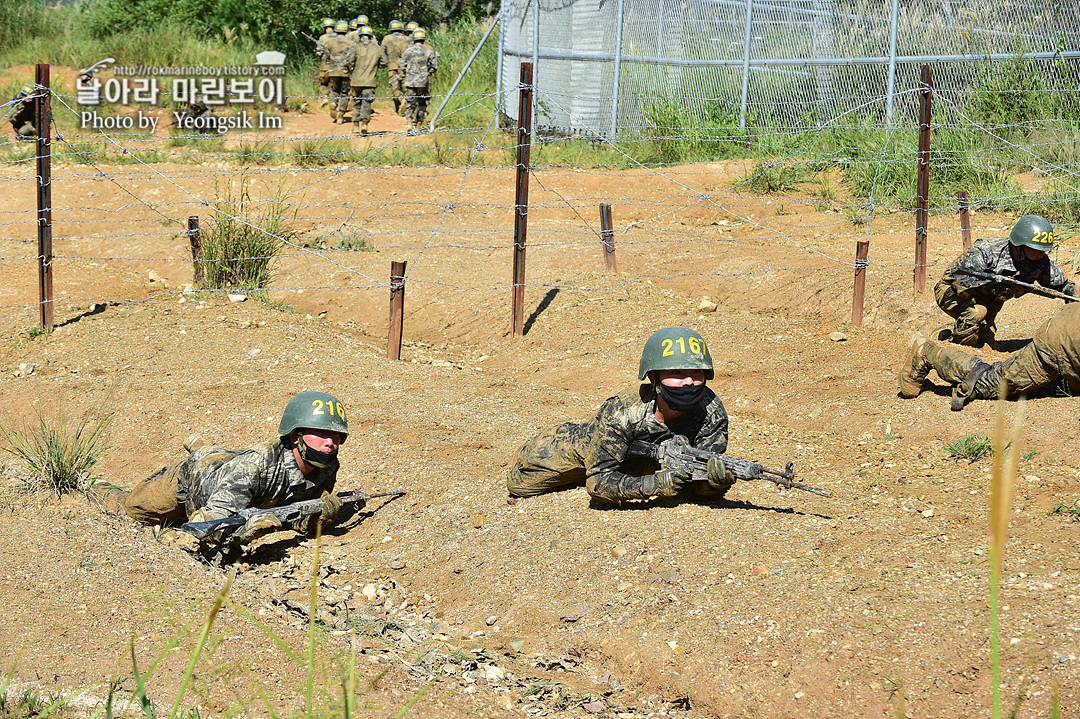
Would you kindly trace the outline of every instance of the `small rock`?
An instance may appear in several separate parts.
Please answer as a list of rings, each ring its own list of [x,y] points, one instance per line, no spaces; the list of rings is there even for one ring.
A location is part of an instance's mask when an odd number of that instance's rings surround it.
[[[829,339],[834,342],[846,341],[848,338],[846,334],[838,331],[829,334]]]
[[[486,519],[485,515],[481,514],[477,515],[473,518],[472,524],[474,528],[478,529],[483,527]]]
[[[493,682],[500,681],[505,678],[505,671],[500,667],[493,665],[485,665],[482,669],[484,677],[489,682]]]
[[[486,625],[490,626],[494,625],[497,620],[497,616],[496,615],[492,615],[488,617],[487,617],[485,621]]]
[[[377,594],[377,588],[375,584],[369,582],[363,589],[361,593],[370,601],[374,601]]]
[[[800,699],[804,697],[805,693],[801,691],[798,691],[794,696],[795,699]]]
[[[402,569],[406,566],[404,560],[403,562],[400,558],[396,558],[390,562],[390,568],[396,570]]]
[[[181,296],[178,301],[178,304],[184,304],[188,301],[187,300],[185,297]]]
[[[577,622],[587,614],[589,607],[583,604],[577,609],[570,612],[562,617],[563,621],[570,623]]]
[[[233,303],[238,303],[246,301],[247,298],[246,295],[240,294],[228,293],[228,299]]]
[[[929,518],[933,517],[934,513],[933,509],[929,509],[922,511],[921,514],[924,518]]]
[[[705,312],[716,312],[718,305],[707,298],[703,298],[697,307],[698,311]]]
[[[457,665],[448,663],[441,665],[441,671],[445,674],[449,675],[453,675],[457,673],[458,669]]]
[[[182,287],[183,294],[193,294],[195,290],[194,289],[194,285],[191,283],[185,283]]]
[[[20,363],[18,370],[18,377],[27,377],[35,373],[37,365],[33,363]]]
[[[256,357],[257,356],[261,353],[261,349],[256,348],[251,350],[247,351],[248,356],[252,357]]]
[[[151,283],[155,283],[161,280],[161,278],[156,271],[152,270],[148,270],[147,274],[148,276],[148,281]]]
[[[620,545],[615,547],[611,550],[611,554],[614,558],[619,559],[626,555],[627,551],[625,547]]]
[[[750,571],[750,575],[755,577],[764,576],[769,574],[769,570],[764,564],[759,564]]]
[[[1010,646],[1015,646],[1020,643],[1021,640],[1018,638],[1011,638],[1010,641]]]
[[[588,702],[582,705],[582,708],[586,711],[591,714],[597,714],[603,711],[607,707],[603,702]]]
[[[498,702],[503,709],[507,711],[511,711],[514,707],[514,703],[510,696],[504,694],[499,698]]]

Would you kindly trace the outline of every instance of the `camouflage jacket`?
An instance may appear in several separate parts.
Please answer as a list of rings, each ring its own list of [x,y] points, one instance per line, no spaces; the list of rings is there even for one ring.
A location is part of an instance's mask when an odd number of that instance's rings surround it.
[[[302,473],[291,450],[277,439],[240,451],[225,450],[219,447],[203,447],[190,454],[181,467],[178,482],[178,499],[184,502],[189,517],[200,508],[216,519],[231,516],[248,507],[268,508],[320,497],[323,491],[333,492],[339,465],[336,459],[325,469],[316,469],[306,476]]]
[[[372,88],[376,87],[376,72],[378,68],[387,66],[387,57],[384,49],[378,44],[372,41],[368,43],[357,43],[355,47],[356,51],[356,60],[351,76],[350,83],[352,87]]]
[[[697,408],[684,414],[668,426],[655,419],[656,406],[655,393],[650,384],[628,389],[609,399],[602,405],[594,419],[582,426],[582,438],[585,442],[582,455],[586,471],[586,489],[592,497],[609,502],[648,498],[642,491],[642,478],[660,468],[652,458],[629,457],[629,447],[636,439],[656,444],[676,434],[685,435],[693,447],[719,453],[725,452],[728,440],[728,416],[720,400],[711,389],[706,389],[704,398]]]
[[[423,87],[428,84],[430,76],[434,75],[437,69],[437,53],[431,48],[421,42],[414,42],[405,49],[400,58],[400,65],[405,74],[404,85],[408,87]]]
[[[387,66],[389,70],[399,70],[401,55],[408,46],[409,42],[402,32],[392,32],[383,37],[381,44],[387,56],[388,62]]]
[[[329,68],[330,55],[327,49],[326,43],[331,38],[336,36],[336,33],[332,32],[325,32],[318,38],[315,51],[321,58],[320,67],[320,74],[324,74]]]
[[[999,274],[1026,283],[1037,283],[1050,289],[1076,295],[1076,286],[1066,278],[1062,270],[1046,256],[1039,261],[1014,263],[1010,252],[1011,244],[1007,238],[993,240],[980,240],[960,256],[946,271],[940,283],[952,286],[962,297],[984,304],[999,306],[1007,300],[1025,294],[1026,290],[966,275],[956,274],[953,270],[960,268],[987,273]]]
[[[336,34],[324,42],[328,56],[326,75],[330,77],[349,77],[355,63],[356,54],[355,50],[356,44],[346,40],[344,36]]]
[[[28,122],[33,123],[35,118],[35,100],[26,100],[30,96],[20,91],[14,96],[13,101],[15,105],[10,116],[10,121],[13,127],[18,128]]]

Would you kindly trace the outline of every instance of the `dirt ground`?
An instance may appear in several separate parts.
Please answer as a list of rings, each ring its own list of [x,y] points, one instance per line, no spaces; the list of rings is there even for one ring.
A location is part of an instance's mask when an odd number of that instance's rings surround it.
[[[0,288],[0,422],[17,428],[47,418],[105,412],[114,416],[96,476],[126,486],[183,457],[182,440],[193,431],[235,448],[271,437],[286,400],[301,389],[328,390],[349,404],[351,436],[342,449],[342,487],[409,492],[384,506],[377,501],[324,538],[320,558],[314,702],[332,706],[353,656],[366,716],[948,717],[986,715],[990,702],[987,524],[988,460],[954,462],[941,448],[966,433],[991,434],[996,407],[985,401],[951,413],[945,386],[908,401],[896,395],[896,369],[913,332],[943,324],[930,293],[912,291],[913,217],[884,209],[866,226],[800,197],[779,200],[742,194],[737,163],[616,171],[582,167],[542,168],[532,177],[524,338],[509,333],[514,181],[510,168],[277,168],[248,172],[258,197],[283,182],[303,235],[277,262],[270,302],[181,290],[193,277],[184,222],[238,179],[239,168],[210,160],[202,165],[58,165],[53,178],[56,330],[37,337],[37,273],[35,251],[33,163],[4,164],[0,240],[5,281]],[[0,497],[0,580],[8,616],[0,625],[0,668],[23,685],[78,694],[93,707],[114,680],[151,667],[150,698],[171,705],[224,572],[171,546],[169,536],[104,513],[80,498],[24,495],[12,461]],[[730,453],[777,467],[794,460],[801,481],[831,490],[831,499],[745,482],[719,502],[663,501],[607,509],[591,505],[583,487],[508,504],[503,477],[518,446],[556,421],[587,418],[604,399],[633,384],[642,343],[653,330],[670,324],[701,331],[718,362],[713,386],[731,414]],[[1076,401],[1055,387],[1026,402],[1023,449],[1038,451],[1021,465],[1005,562],[1002,623],[1005,706],[1022,699],[1021,716],[1048,716],[1055,691],[1067,717],[1080,707],[1077,521],[1052,509],[1079,496]],[[242,558],[236,579],[182,703],[206,714],[304,711],[313,540],[284,532],[267,538]],[[1015,349],[1059,304],[1025,297],[1009,304],[999,319],[999,337]],[[391,260],[408,260],[402,362],[386,360]],[[961,246],[956,215],[934,214],[929,237],[930,285]],[[871,241],[864,325],[850,326],[855,241]],[[599,202],[614,206],[618,273],[606,272],[596,227]],[[976,236],[1000,236],[1013,218],[976,213]],[[341,238],[363,238],[369,250],[334,250]]]

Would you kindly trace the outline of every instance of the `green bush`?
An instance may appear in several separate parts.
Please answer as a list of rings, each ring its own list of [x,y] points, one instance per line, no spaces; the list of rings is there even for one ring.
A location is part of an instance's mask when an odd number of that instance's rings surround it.
[[[54,423],[39,412],[37,426],[23,430],[0,425],[0,438],[4,443],[2,449],[27,463],[30,472],[25,479],[25,488],[29,491],[51,490],[59,495],[69,492],[85,492],[92,484],[89,473],[107,447],[104,435],[112,421],[112,415],[92,417],[86,414],[73,426],[69,426],[61,415]]]

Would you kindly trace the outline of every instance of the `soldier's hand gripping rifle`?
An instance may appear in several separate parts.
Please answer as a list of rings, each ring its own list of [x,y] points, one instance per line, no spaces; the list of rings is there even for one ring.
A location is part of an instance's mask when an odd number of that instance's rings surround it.
[[[273,515],[285,526],[292,525],[305,518],[321,514],[324,502],[320,499],[312,499],[272,508],[247,508],[236,515],[220,519],[200,522],[188,522],[181,526],[181,530],[194,536],[202,542],[214,542],[225,543],[245,526],[250,518],[265,515]],[[343,505],[351,505],[356,509],[362,509],[368,500],[381,497],[398,497],[406,493],[402,488],[391,491],[368,494],[360,491],[340,493],[336,495]]]
[[[1050,298],[1060,299],[1066,302],[1073,302],[1080,301],[1080,297],[1068,295],[1064,293],[1017,280],[1010,277],[998,274],[966,269],[958,267],[952,270],[953,273],[973,277],[1022,289],[1028,293]]]
[[[329,50],[322,41],[309,35],[308,33],[301,31],[302,35],[316,44],[316,49],[319,55],[325,57],[329,56]]]
[[[693,481],[708,481],[707,466],[711,458],[719,458],[736,479],[746,481],[763,479],[777,484],[783,488],[798,489],[826,497],[831,496],[830,491],[795,482],[795,472],[793,463],[789,461],[783,471],[765,468],[758,463],[691,447],[686,437],[679,435],[675,435],[657,445],[641,441],[632,442],[629,454],[651,457],[659,462],[664,468],[680,470],[689,475]]]

